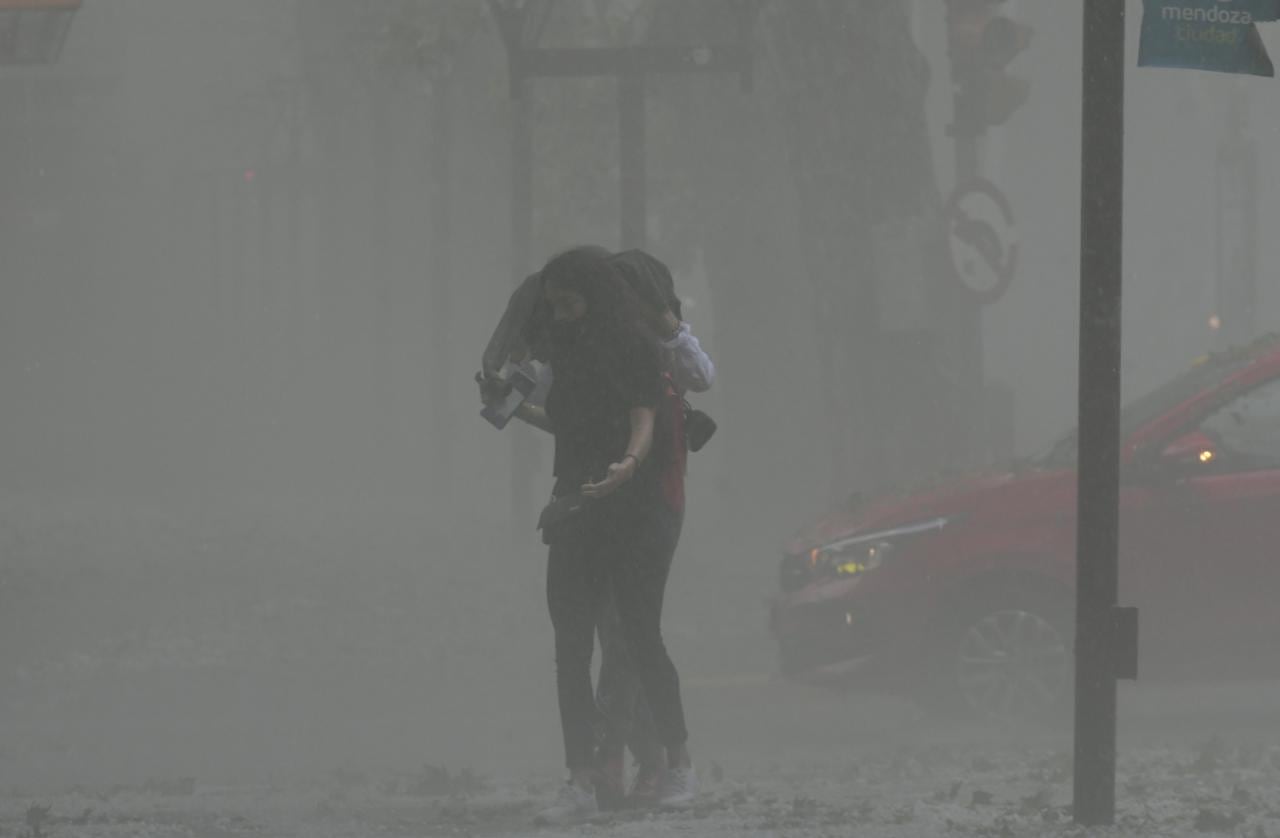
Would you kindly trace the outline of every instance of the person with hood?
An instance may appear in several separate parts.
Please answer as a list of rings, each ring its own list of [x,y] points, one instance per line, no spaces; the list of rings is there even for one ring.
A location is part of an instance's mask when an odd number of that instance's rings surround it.
[[[611,600],[605,599],[597,626],[602,655],[596,694],[600,718],[597,797],[601,805],[643,807],[657,804],[662,791],[665,768],[662,745],[625,639],[617,609]],[[685,392],[706,392],[714,381],[715,367],[681,317],[681,301],[676,294],[671,273],[662,262],[642,250],[630,250],[614,255],[610,261],[641,301],[650,328],[659,336],[672,384],[682,403]],[[637,769],[629,790],[626,780],[625,751],[631,750]],[[682,449],[677,467],[683,475],[685,463]],[[683,492],[677,502],[683,511]]]
[[[665,755],[628,649],[611,595],[606,592],[599,619],[598,632],[601,648],[601,665],[597,690],[599,748],[595,786],[598,804],[611,809],[625,804],[643,806],[656,804],[660,795],[665,771]],[[644,250],[630,250],[611,255],[601,247],[582,249],[607,259],[639,299],[645,322],[659,338],[674,390],[682,400],[686,392],[706,392],[714,381],[715,367],[682,317],[682,308],[669,268]],[[546,337],[550,314],[543,295],[542,272],[530,276],[514,291],[502,318],[485,348],[483,367],[486,376],[495,381],[505,361],[525,362],[533,359],[545,363],[539,386],[529,401],[536,405],[544,399],[552,377],[547,361]],[[683,483],[672,476],[667,480],[671,501],[683,510]],[[625,751],[630,748],[638,770],[628,793],[625,777]],[[679,473],[684,471],[684,443],[673,443],[679,451]]]
[[[675,291],[673,278],[666,265],[646,251],[635,249],[610,255],[604,248],[585,248],[607,258],[640,299],[648,325],[660,339],[662,347],[667,354],[674,383],[681,392],[701,393],[710,389],[715,379],[715,366],[688,325],[682,318],[682,303]],[[498,379],[505,364],[509,362],[546,361],[545,328],[550,314],[542,298],[542,275],[538,271],[524,279],[513,293],[482,354],[481,392],[485,395]]]
[[[596,701],[591,682],[591,659],[601,605],[611,597],[630,662],[649,705],[667,761],[658,803],[673,806],[688,804],[696,794],[697,780],[689,754],[679,677],[661,637],[662,598],[683,518],[681,455],[674,446],[681,417],[659,345],[645,321],[639,301],[604,253],[581,247],[553,257],[541,271],[542,301],[551,316],[544,335],[530,345],[545,353],[553,373],[544,406],[521,405],[516,417],[555,435],[553,503],[547,509],[571,510],[541,522],[544,542],[548,544],[547,600],[555,635],[557,691],[569,778],[554,804],[542,813],[542,820],[563,821],[591,814],[597,809]]]
[[[641,300],[650,327],[659,338],[668,359],[673,382],[682,395],[687,392],[701,393],[708,391],[714,382],[715,367],[686,322],[682,321],[682,303],[675,290],[671,272],[662,262],[643,250],[634,249],[615,254],[610,261]]]

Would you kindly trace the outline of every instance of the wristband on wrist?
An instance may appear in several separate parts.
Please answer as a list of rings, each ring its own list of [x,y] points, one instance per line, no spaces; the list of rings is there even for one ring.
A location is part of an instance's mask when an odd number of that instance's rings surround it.
[[[636,455],[629,453],[625,453],[622,459],[624,461],[629,458],[635,461],[636,468],[638,469],[641,464],[640,459]]]

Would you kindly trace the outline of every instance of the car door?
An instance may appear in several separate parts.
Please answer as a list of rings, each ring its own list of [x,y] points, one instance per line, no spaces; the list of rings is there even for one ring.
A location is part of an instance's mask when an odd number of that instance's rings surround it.
[[[1212,648],[1226,642],[1225,636],[1216,636],[1219,627],[1195,608],[1208,581],[1201,556],[1205,547],[1183,523],[1194,516],[1200,490],[1183,479],[1164,476],[1122,487],[1120,530],[1120,602],[1139,608],[1139,669],[1141,678],[1193,675],[1204,668],[1204,647]]]
[[[1280,674],[1280,612],[1275,604],[1280,594],[1280,379],[1273,379],[1223,403],[1203,418],[1198,427],[1210,443],[1203,458],[1186,464],[1147,487],[1134,490],[1127,505],[1129,536],[1125,541],[1134,558],[1126,578],[1143,613],[1142,638],[1162,667],[1183,674],[1242,677]]]
[[[1203,607],[1221,625],[1230,645],[1221,652],[1228,662],[1239,659],[1242,675],[1263,667],[1276,675],[1280,658],[1280,541],[1280,379],[1273,379],[1232,400],[1206,417],[1200,429],[1217,443],[1216,468],[1187,480],[1199,501],[1186,525],[1196,528],[1205,547],[1208,582]]]

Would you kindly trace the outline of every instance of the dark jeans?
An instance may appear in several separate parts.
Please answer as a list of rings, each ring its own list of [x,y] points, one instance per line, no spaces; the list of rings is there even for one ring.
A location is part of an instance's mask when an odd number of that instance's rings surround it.
[[[638,764],[649,769],[663,765],[664,747],[658,735],[652,712],[645,697],[631,651],[627,644],[619,614],[611,591],[606,591],[599,616],[597,632],[601,649],[601,662],[596,691],[596,703],[599,713],[601,729],[599,738],[601,749],[607,753],[621,755],[628,747]],[[678,540],[683,514],[676,514],[674,538]],[[656,606],[660,615],[663,603],[660,598]]]
[[[554,629],[559,704],[567,763],[570,771],[593,767],[598,716],[591,680],[591,659],[602,606],[611,598],[617,614],[617,636],[625,645],[625,659],[651,709],[657,740],[665,747],[681,746],[687,738],[678,674],[663,643],[660,626],[665,588],[683,517],[658,502],[643,509],[625,508],[590,509],[549,548],[547,598]],[[613,660],[616,664],[619,649],[615,646]]]

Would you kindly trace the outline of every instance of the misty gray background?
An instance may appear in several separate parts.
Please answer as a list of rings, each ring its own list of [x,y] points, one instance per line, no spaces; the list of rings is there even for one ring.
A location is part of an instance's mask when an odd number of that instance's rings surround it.
[[[472,373],[510,289],[506,59],[493,26],[482,26],[458,54],[453,88],[449,276],[432,274],[432,97],[414,77],[390,88],[381,129],[368,90],[327,59],[325,35],[303,32],[298,0],[89,0],[77,15],[58,66],[0,73],[0,685],[0,783],[124,781],[175,773],[222,779],[447,761],[481,769],[559,763],[549,624],[542,598],[543,556],[530,520],[511,519],[511,436],[538,448],[545,473],[550,447],[522,428],[500,434],[480,420]],[[840,719],[839,699],[764,683],[774,670],[765,606],[785,539],[848,489],[829,480],[809,288],[798,266],[784,151],[770,148],[767,64],[750,98],[733,81],[686,78],[654,84],[650,101],[654,252],[672,264],[694,328],[721,370],[715,391],[696,400],[720,420],[723,435],[690,461],[688,521],[668,600],[667,637],[689,686],[694,746],[726,752],[754,734],[784,742],[799,712]],[[1014,390],[1017,451],[1032,453],[1074,423],[1078,270],[1080,13],[1076,2],[1009,0],[1007,11],[1037,31],[1013,72],[1032,80],[1031,101],[985,144],[986,172],[1011,198],[1022,236],[1022,266],[1009,294],[984,312],[986,375]],[[1129,80],[1124,389],[1132,394],[1156,384],[1214,345],[1213,157],[1230,97],[1243,90],[1260,145],[1260,218],[1280,214],[1280,173],[1264,155],[1280,128],[1273,81],[1134,69]],[[585,146],[611,162],[616,140],[612,92],[580,82],[537,83],[534,263],[573,243],[616,244],[616,195],[575,174]],[[726,195],[717,224],[741,230],[741,293],[717,293],[696,246],[665,250],[661,191],[672,182],[714,201],[716,184],[695,179],[722,151],[669,130],[681,96],[743,97],[742,120],[759,118],[753,204]],[[927,113],[941,193],[951,189],[950,107],[941,2],[914,2],[916,39],[933,68]],[[1261,236],[1259,328],[1280,323],[1280,298],[1266,266],[1280,263],[1280,240]],[[1132,0],[1130,65],[1142,3]],[[767,723],[742,719],[730,706],[747,706]],[[717,142],[746,142],[735,124]],[[298,161],[296,183],[276,174]]]

